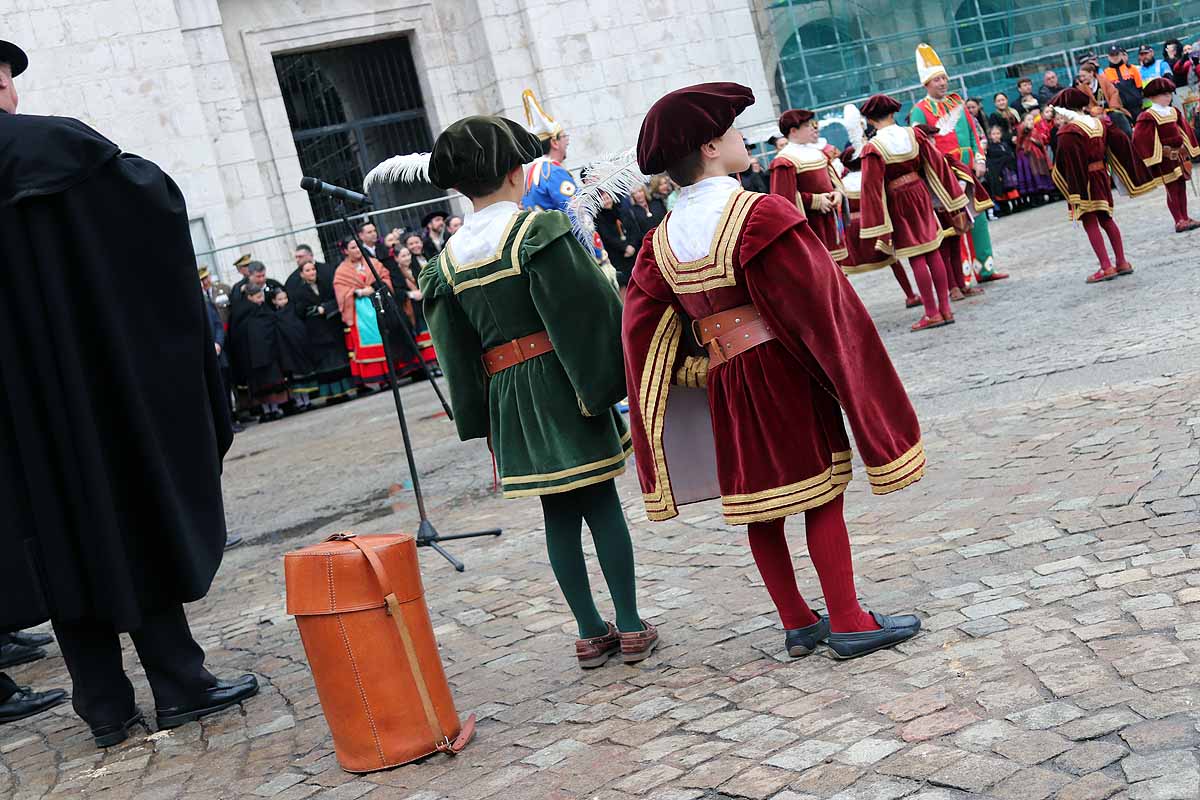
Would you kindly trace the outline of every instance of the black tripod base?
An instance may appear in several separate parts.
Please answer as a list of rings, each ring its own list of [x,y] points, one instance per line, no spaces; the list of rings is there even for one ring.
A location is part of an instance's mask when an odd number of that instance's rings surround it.
[[[422,519],[419,525],[416,542],[419,547],[430,547],[449,562],[457,572],[465,571],[465,565],[442,547],[439,542],[446,541],[502,535],[502,529],[493,529],[476,532],[453,534],[441,536],[428,519]]]

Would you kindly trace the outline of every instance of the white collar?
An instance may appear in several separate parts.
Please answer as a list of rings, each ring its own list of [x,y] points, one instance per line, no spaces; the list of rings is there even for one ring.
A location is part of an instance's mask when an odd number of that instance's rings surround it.
[[[740,188],[739,182],[732,177],[720,176],[706,179],[681,189],[678,200],[670,213],[667,225],[667,240],[676,258],[684,263],[707,257],[715,233],[731,194]]]
[[[861,186],[862,176],[861,171],[854,171],[846,174],[841,180],[843,186],[848,192],[857,193],[861,190]]]
[[[1160,116],[1164,117],[1170,115],[1173,109],[1173,107],[1169,105],[1160,105],[1152,102],[1151,109]]]
[[[516,203],[509,201],[500,201],[467,216],[459,230],[446,243],[455,264],[460,266],[494,255],[503,244],[502,240],[512,219],[520,210]]]
[[[898,125],[892,125],[877,130],[875,138],[880,139],[887,152],[892,155],[906,155],[913,151],[913,140],[909,133],[909,128]]]

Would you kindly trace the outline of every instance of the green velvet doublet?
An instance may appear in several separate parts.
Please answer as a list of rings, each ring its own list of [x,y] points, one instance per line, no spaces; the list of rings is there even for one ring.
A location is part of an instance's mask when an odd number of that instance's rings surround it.
[[[564,492],[607,480],[623,472],[631,444],[625,422],[613,406],[626,395],[621,340],[621,301],[595,261],[572,236],[569,220],[562,212],[514,212],[494,254],[466,264],[455,263],[450,247],[428,262],[418,278],[439,364],[446,375],[457,431],[462,440],[489,437],[498,466],[505,498]],[[488,377],[481,361],[486,350],[545,330],[554,349]]]

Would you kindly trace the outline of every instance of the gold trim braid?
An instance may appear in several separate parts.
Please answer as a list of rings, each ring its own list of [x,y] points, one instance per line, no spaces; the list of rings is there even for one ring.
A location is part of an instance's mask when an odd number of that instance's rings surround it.
[[[915,445],[899,457],[888,463],[877,467],[868,466],[866,470],[874,494],[886,494],[904,487],[920,479],[925,474],[926,460],[923,442],[918,441]]]
[[[667,467],[663,439],[664,420],[673,369],[683,330],[679,315],[670,307],[664,311],[648,348],[648,357],[642,373],[639,391],[639,404],[642,411],[642,422],[651,450],[655,483],[653,491],[642,493],[648,518],[656,521],[669,519],[677,515]]]

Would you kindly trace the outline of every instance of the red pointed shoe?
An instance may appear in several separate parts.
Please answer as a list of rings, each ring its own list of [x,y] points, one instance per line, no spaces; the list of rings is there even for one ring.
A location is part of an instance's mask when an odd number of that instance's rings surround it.
[[[1127,262],[1122,262],[1116,266],[1116,274],[1118,277],[1132,274],[1134,270],[1133,266]]]
[[[919,321],[911,326],[911,331],[915,332],[927,329],[945,326],[950,323],[939,314],[932,317],[924,317]]]
[[[913,308],[918,307],[922,305],[922,301],[919,297],[915,296],[911,296],[906,299],[906,308]]]
[[[1010,278],[1010,275],[1006,273],[994,272],[988,275],[982,275],[977,279],[981,283],[998,281]]]
[[[1117,270],[1111,267],[1107,269],[1100,269],[1091,275],[1086,279],[1086,283],[1091,284],[1108,281],[1117,277]]]

